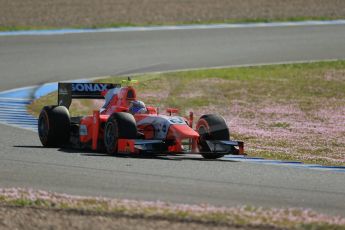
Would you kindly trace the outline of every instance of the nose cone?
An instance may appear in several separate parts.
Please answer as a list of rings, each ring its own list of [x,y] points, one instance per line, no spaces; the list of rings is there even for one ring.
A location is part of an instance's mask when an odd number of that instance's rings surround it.
[[[176,125],[171,125],[169,129],[169,133],[170,133],[175,137],[182,139],[187,138],[198,138],[199,136],[199,134],[197,132],[187,125],[178,125],[174,124]]]

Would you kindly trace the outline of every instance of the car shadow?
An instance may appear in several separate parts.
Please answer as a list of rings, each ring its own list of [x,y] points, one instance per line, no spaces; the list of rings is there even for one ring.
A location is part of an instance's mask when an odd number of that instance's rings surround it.
[[[221,159],[223,158],[217,159],[206,159],[201,156],[202,155],[194,154],[183,154],[185,153],[177,154],[171,154],[173,153],[167,154],[152,154],[148,153],[134,154],[121,154],[111,155],[104,153],[98,153],[92,152],[94,153],[83,153],[80,155],[86,156],[107,157],[121,158],[138,159],[147,159],[158,160],[179,161],[187,161],[185,160],[192,161],[205,161],[226,162],[236,162],[236,161],[228,159]]]
[[[12,147],[17,148],[35,148],[39,149],[48,148],[46,147],[40,146],[30,145],[15,145]]]
[[[120,158],[143,159],[163,160],[176,161],[187,161],[185,160],[194,161],[203,161],[226,162],[235,162],[237,161],[222,158],[218,159],[205,159],[200,155],[196,154],[174,153],[165,154],[165,153],[151,153],[129,154],[122,154],[110,155],[106,153],[91,151],[93,150],[87,150],[83,149],[83,150],[72,148],[65,148],[67,147],[59,148],[55,148],[57,151],[66,153],[75,154],[79,154],[86,157],[107,157]],[[22,148],[53,149],[54,147],[45,147],[41,146],[29,145],[16,145],[12,147],[18,148]]]

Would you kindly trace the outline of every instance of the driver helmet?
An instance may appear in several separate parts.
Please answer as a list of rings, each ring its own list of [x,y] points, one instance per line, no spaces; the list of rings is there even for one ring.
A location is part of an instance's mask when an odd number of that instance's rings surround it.
[[[147,112],[146,106],[145,106],[144,102],[136,100],[135,100],[131,102],[129,108],[129,112],[134,115],[135,114],[142,114]]]

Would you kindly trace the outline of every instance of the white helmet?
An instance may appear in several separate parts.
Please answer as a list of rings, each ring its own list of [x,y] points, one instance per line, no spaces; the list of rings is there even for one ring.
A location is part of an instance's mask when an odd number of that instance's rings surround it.
[[[144,103],[145,102],[135,100],[131,102],[129,108],[129,112],[134,115],[135,114],[139,114],[146,113],[147,111],[146,107]]]

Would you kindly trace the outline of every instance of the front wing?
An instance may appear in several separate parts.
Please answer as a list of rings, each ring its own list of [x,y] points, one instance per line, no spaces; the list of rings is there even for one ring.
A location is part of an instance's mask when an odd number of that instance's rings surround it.
[[[168,141],[162,140],[154,140],[132,139],[118,139],[118,153],[169,153],[169,147],[172,143]],[[244,143],[240,141],[222,140],[206,140],[208,145],[211,153],[233,154],[238,155],[245,155],[244,150]],[[181,153],[197,153],[190,151],[184,151]]]

